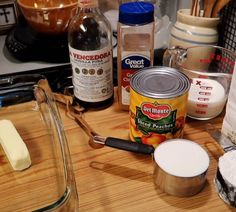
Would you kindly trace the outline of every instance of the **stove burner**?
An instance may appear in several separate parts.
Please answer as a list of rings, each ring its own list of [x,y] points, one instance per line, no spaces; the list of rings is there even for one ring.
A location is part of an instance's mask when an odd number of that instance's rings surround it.
[[[41,34],[35,31],[29,26],[21,23],[12,29],[6,38],[5,45],[10,53],[11,53],[13,57],[23,62],[36,61],[41,61],[55,63],[62,63],[69,62],[69,55],[67,38],[67,34],[59,35],[51,35]]]

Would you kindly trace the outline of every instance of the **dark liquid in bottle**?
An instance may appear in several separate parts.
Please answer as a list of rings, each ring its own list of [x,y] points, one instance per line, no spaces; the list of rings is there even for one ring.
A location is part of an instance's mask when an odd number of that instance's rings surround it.
[[[98,50],[102,48],[103,45],[107,45],[107,43],[102,43],[102,41],[107,41],[108,39],[107,35],[106,33],[102,33],[100,29],[99,30],[99,25],[97,21],[92,17],[86,17],[88,18],[83,18],[78,25],[78,26],[73,28],[69,35],[70,45],[72,47],[79,50],[86,51]],[[102,101],[94,102],[90,102],[84,101],[75,97],[75,101],[80,105],[86,108],[99,108],[99,109],[108,107],[109,106],[113,103],[114,95],[114,91],[112,95],[110,98],[109,98]]]

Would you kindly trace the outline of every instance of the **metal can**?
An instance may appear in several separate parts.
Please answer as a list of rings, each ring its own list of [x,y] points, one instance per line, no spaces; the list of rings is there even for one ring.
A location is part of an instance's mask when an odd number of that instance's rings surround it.
[[[168,139],[177,138],[181,138],[183,134],[183,130],[185,123],[186,114],[187,108],[188,92],[190,88],[190,80],[185,74],[175,69],[167,67],[154,67],[143,69],[134,74],[131,79],[130,84],[130,132],[129,134],[132,141],[153,145],[155,147],[160,143]]]

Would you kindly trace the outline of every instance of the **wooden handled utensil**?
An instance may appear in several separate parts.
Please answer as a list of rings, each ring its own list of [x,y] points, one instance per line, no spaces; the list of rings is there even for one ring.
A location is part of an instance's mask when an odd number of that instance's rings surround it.
[[[191,12],[190,15],[195,16],[201,16],[202,1],[203,0],[192,0]]]
[[[196,1],[192,1],[192,8],[191,15],[194,16],[198,16],[197,12],[198,8],[198,1],[200,0],[194,0]]]
[[[195,0],[192,0],[191,8],[190,15],[194,14],[193,13],[194,6]]]
[[[211,17],[211,14],[214,6],[217,1],[218,0],[204,0],[204,12],[203,16],[206,17]]]
[[[223,8],[231,1],[229,0],[218,0],[215,5],[212,12],[212,16],[210,16],[214,18],[217,17],[222,8]]]
[[[73,101],[72,97],[70,96],[65,95],[56,93],[52,93],[57,102],[62,104],[67,107],[66,108],[68,117],[69,117],[75,120],[89,137],[89,145],[94,148],[100,148],[104,146],[107,146],[119,149],[133,152],[138,153],[147,154],[151,154],[153,153],[155,149],[153,146],[141,143],[129,141],[124,139],[117,138],[111,137],[105,137],[100,135],[93,130],[87,122],[82,116],[83,108],[75,106],[72,105]],[[45,87],[45,83],[43,81],[41,86]]]

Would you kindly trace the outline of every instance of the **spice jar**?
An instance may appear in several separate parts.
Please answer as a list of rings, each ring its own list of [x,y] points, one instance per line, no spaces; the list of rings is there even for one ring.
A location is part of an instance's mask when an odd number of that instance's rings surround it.
[[[130,102],[130,80],[133,74],[137,71],[146,67],[153,65],[154,53],[154,7],[152,3],[146,2],[128,2],[120,5],[119,10],[118,37],[118,50],[117,54],[118,76],[118,98],[119,104],[121,109],[128,110]]]
[[[188,47],[198,45],[217,45],[218,41],[218,35],[217,26],[219,22],[219,18],[214,18],[198,17],[190,15],[190,10],[188,9],[182,9],[177,12],[177,20],[173,27],[171,31],[170,46],[179,46],[187,48]]]

